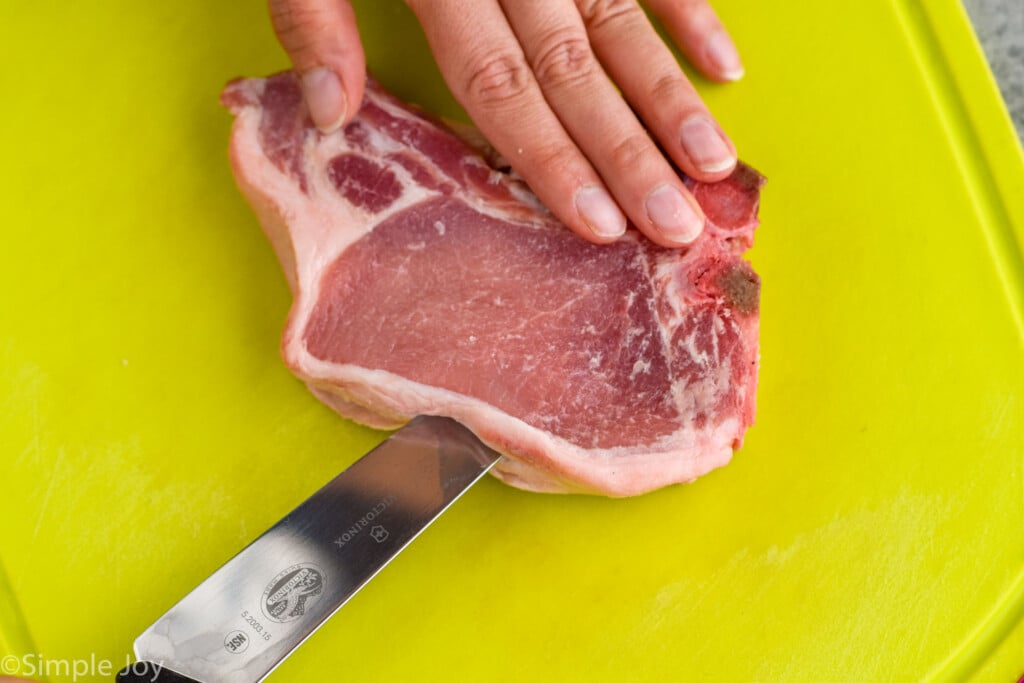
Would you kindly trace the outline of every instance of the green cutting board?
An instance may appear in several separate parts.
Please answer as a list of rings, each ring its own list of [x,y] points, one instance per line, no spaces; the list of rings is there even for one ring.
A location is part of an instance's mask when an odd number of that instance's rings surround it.
[[[745,57],[748,75],[736,85],[697,84],[745,158],[769,177],[752,261],[763,278],[762,366],[757,423],[731,465],[693,483],[626,500],[530,494],[485,479],[274,673],[272,681],[527,681],[1016,680],[1024,666],[1024,416],[1024,160],[960,5],[953,1],[716,2]],[[51,681],[71,680],[58,663],[95,660],[89,680],[105,680],[99,664],[123,665],[134,636],[245,544],[386,435],[348,423],[317,402],[280,362],[277,342],[291,301],[270,248],[231,180],[226,155],[230,118],[216,103],[223,82],[286,67],[261,2],[57,2],[6,3],[0,23],[0,186],[4,197],[0,276],[0,554],[0,654],[9,670],[48,663]],[[358,6],[372,69],[402,96],[445,115],[458,115],[403,4],[368,0]]]

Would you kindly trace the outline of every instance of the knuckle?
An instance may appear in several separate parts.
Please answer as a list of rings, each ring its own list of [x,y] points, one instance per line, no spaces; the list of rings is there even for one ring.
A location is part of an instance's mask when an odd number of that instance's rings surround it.
[[[534,74],[542,85],[560,85],[588,79],[594,74],[596,62],[589,42],[584,34],[573,31],[561,31],[551,35],[541,46],[533,63]]]
[[[483,59],[471,62],[464,78],[463,90],[467,98],[485,108],[492,108],[504,106],[513,101],[519,100],[528,92],[530,83],[529,69],[521,55],[504,52],[489,55]]]
[[[537,168],[550,177],[561,178],[569,178],[579,175],[577,168],[579,159],[579,154],[574,148],[568,145],[555,145],[540,150],[537,155]]]
[[[281,42],[290,50],[294,51],[312,48],[312,38],[325,20],[324,12],[318,9],[317,3],[303,3],[292,0],[282,0],[270,3],[270,12],[272,24]]]
[[[635,18],[637,12],[643,12],[635,0],[578,0],[578,9],[586,25],[592,30],[599,30],[608,25],[629,18]]]
[[[316,17],[316,12],[308,6],[285,0],[270,2],[270,13],[272,22],[278,33],[292,33],[315,25]]]
[[[646,133],[638,132],[627,135],[614,145],[611,152],[611,158],[615,168],[622,169],[636,170],[645,166],[653,150],[653,144]]]
[[[677,73],[661,74],[654,79],[649,88],[649,95],[653,102],[665,103],[669,106],[675,106],[668,103],[679,103],[684,100],[687,90],[686,85],[681,74]]]

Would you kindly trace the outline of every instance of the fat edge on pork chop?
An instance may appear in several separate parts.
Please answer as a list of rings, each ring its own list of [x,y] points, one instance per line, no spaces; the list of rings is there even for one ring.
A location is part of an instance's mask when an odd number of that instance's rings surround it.
[[[221,101],[235,115],[229,152],[235,177],[278,255],[294,298],[283,336],[282,352],[287,365],[324,402],[347,418],[378,428],[396,428],[419,414],[445,415],[458,420],[505,456],[491,472],[508,484],[530,490],[628,496],[693,479],[728,462],[754,419],[758,355],[759,278],[740,256],[752,243],[763,176],[741,162],[729,178],[711,185],[683,177],[708,217],[704,233],[689,247],[671,250],[653,244],[632,227],[616,244],[594,245],[571,233],[546,210],[516,174],[489,166],[483,155],[434,118],[397,100],[370,78],[359,115],[343,129],[325,136],[311,126],[294,73],[286,72],[263,79],[239,79],[226,86]]]

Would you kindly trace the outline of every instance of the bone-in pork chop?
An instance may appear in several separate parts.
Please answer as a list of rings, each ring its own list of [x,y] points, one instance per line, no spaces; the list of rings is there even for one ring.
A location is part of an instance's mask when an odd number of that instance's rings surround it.
[[[493,472],[511,485],[538,491],[584,491],[622,497],[689,480],[727,463],[754,419],[758,353],[759,279],[740,255],[752,244],[762,176],[742,163],[728,179],[709,185],[685,179],[709,219],[702,235],[686,249],[655,246],[632,227],[617,243],[600,246],[585,242],[553,218],[514,174],[489,166],[484,156],[436,120],[396,100],[371,80],[359,115],[343,130],[323,136],[310,123],[293,73],[234,81],[221,98],[235,116],[230,155],[237,180],[278,254],[295,298],[281,347],[287,364],[319,397],[344,416],[375,427],[395,428],[418,414],[450,415],[506,456]]]

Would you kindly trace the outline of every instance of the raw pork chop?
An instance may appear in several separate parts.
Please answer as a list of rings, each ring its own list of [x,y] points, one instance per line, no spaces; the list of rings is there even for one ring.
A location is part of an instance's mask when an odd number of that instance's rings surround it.
[[[448,415],[460,421],[505,456],[493,472],[510,485],[538,491],[574,491],[626,496],[689,480],[727,463],[754,418],[758,351],[759,278],[738,255],[751,246],[762,177],[744,164],[720,184],[688,183],[709,218],[705,231],[689,249],[656,247],[633,228],[616,244],[597,246],[580,239],[552,217],[516,176],[490,167],[479,153],[434,119],[399,102],[371,80],[359,116],[342,131],[322,136],[308,120],[293,73],[234,81],[221,98],[235,116],[230,155],[238,182],[276,250],[295,298],[281,344],[286,363],[322,400],[344,416],[378,428],[395,428],[418,414]]]

